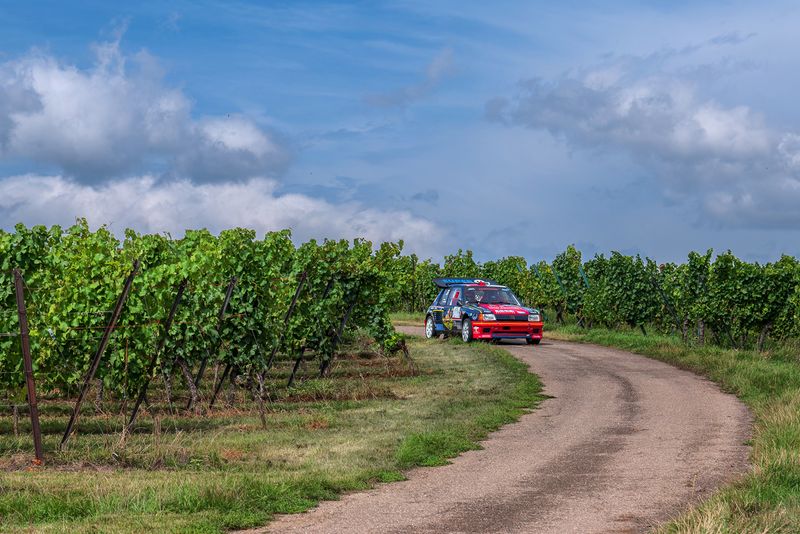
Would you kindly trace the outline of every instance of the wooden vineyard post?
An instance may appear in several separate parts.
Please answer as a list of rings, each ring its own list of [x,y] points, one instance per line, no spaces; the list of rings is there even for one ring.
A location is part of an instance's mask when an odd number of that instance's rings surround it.
[[[295,361],[294,365],[287,383],[287,387],[292,387],[296,374],[303,359],[306,349],[304,345],[300,350],[299,354]]]
[[[38,410],[30,347],[29,332],[26,309],[24,299],[24,286],[21,273],[18,268],[13,270],[20,331],[21,348],[23,357],[28,402],[31,421],[34,444],[35,456],[35,463],[40,466],[43,462],[43,454]]]
[[[353,296],[351,301],[344,315],[341,320],[333,341],[333,347],[331,357],[327,360],[320,362],[320,378],[324,377],[328,370],[332,362],[335,352],[335,348],[342,336],[348,321],[358,301],[358,286],[357,290]]]
[[[96,372],[99,366],[100,361],[105,351],[110,340],[110,337],[122,312],[126,300],[129,294],[133,280],[139,269],[140,263],[138,259],[134,261],[132,270],[125,281],[123,290],[116,303],[110,320],[104,332],[86,377],[64,435],[58,448],[62,449],[68,441],[73,431],[78,418],[81,406],[87,393]]]
[[[300,350],[300,352],[294,364],[292,371],[288,380],[287,387],[291,387],[294,382],[296,374],[303,359],[306,350],[306,346],[303,346]],[[328,296],[333,287],[335,281],[332,277],[327,284],[324,290],[320,300],[321,302],[325,300]]]
[[[148,387],[153,375],[159,354],[161,353],[167,341],[172,324],[184,292],[188,282],[185,278],[179,285],[176,296],[173,302],[166,321],[163,334],[156,349],[151,358],[145,378],[145,381],[141,388],[137,399],[131,414],[126,430],[128,433],[132,429],[140,407],[145,398]]]
[[[218,315],[217,332],[219,333],[221,330],[226,312],[235,286],[237,282],[237,277],[232,277],[229,282],[226,291],[225,297],[222,306]],[[202,361],[199,369],[194,381],[194,385],[195,389],[199,389],[199,386],[204,374],[209,358],[209,353],[207,352],[205,357]],[[188,401],[186,409],[189,410],[193,407],[194,401],[194,395]],[[220,337],[218,334],[217,341],[217,345],[215,348],[215,353],[217,349]]]
[[[266,368],[270,369],[275,356],[283,341],[288,323],[294,311],[298,299],[307,278],[307,274],[304,270],[301,275],[297,288],[283,321],[283,328],[277,343],[274,345],[267,363]]]
[[[212,397],[209,403],[209,409],[213,408],[213,406],[222,388],[224,383],[230,372],[232,368],[232,363],[227,363],[224,369],[221,377],[216,384],[213,392]],[[233,382],[233,375],[231,378]]]
[[[568,295],[564,285],[555,267],[551,267],[553,273],[564,297],[564,303],[563,308],[560,304],[556,306],[556,321],[564,325],[564,320],[563,315],[564,311],[567,311],[568,305]]]
[[[414,253],[412,256],[412,266],[411,289],[411,299],[409,310],[410,314],[416,311],[416,281],[417,261],[417,257]]]

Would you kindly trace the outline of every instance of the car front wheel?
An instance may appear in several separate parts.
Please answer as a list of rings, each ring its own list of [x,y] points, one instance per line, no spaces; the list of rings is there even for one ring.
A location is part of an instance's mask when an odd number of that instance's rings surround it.
[[[466,343],[471,342],[473,338],[472,333],[472,323],[471,319],[463,319],[462,326],[462,340]]]
[[[435,332],[433,318],[430,316],[428,316],[425,323],[425,337],[428,339],[432,339],[434,336],[434,330]]]

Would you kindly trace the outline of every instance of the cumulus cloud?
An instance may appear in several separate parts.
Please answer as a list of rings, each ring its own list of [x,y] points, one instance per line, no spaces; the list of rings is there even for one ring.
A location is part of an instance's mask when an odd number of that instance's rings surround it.
[[[745,106],[723,107],[711,100],[698,99],[695,89],[690,82],[665,76],[657,76],[630,80],[615,68],[587,71],[581,78],[566,77],[550,83],[539,79],[523,82],[521,94],[512,101],[496,100],[489,106],[494,117],[536,128],[546,129],[576,145],[616,145],[646,152],[664,159],[677,158],[718,159],[728,161],[743,161],[771,151],[775,140],[765,125],[762,117]]]
[[[300,194],[277,194],[277,182],[263,178],[254,178],[243,182],[195,184],[187,180],[161,181],[152,176],[133,177],[96,186],[84,184],[59,176],[21,175],[0,180],[0,218],[9,221],[33,221],[37,224],[70,224],[78,217],[86,217],[92,225],[108,224],[119,233],[128,226],[143,232],[168,232],[177,237],[186,229],[205,227],[215,232],[237,226],[252,228],[260,232],[291,228],[296,239],[365,237],[373,242],[405,240],[410,250],[425,255],[435,255],[443,235],[434,224],[404,211],[379,211],[354,203],[335,204]]]
[[[796,227],[800,218],[800,136],[770,126],[762,115],[747,105],[725,105],[705,95],[685,69],[670,70],[667,66],[668,53],[655,58],[616,58],[602,65],[567,73],[555,80],[534,79],[520,83],[520,93],[511,98],[497,98],[487,103],[486,112],[491,119],[548,131],[574,148],[626,150],[642,166],[662,181],[665,193],[672,200],[694,200],[712,220],[726,224],[772,227]],[[727,35],[725,42],[734,39]]]
[[[86,217],[93,225],[110,224],[118,233],[128,226],[142,232],[168,232],[179,236],[185,229],[206,227],[215,232],[238,225],[264,231],[291,228],[296,239],[365,237],[375,242],[404,239],[414,251],[427,255],[434,254],[442,234],[434,224],[402,210],[379,211],[355,202],[334,203],[302,194],[280,194],[275,179],[289,162],[285,144],[245,115],[233,113],[222,116],[194,116],[190,98],[179,89],[166,85],[159,62],[144,51],[128,57],[120,49],[121,30],[114,41],[94,46],[94,62],[88,69],[65,63],[39,51],[0,64],[0,157],[59,169],[50,175],[30,174],[0,178],[0,222],[6,226],[17,223],[70,225],[77,217]]]
[[[40,52],[33,52],[21,58],[0,64],[0,155],[21,158],[58,167],[66,174],[85,183],[96,183],[101,180],[143,171],[157,163],[168,175],[208,181],[244,179],[256,175],[267,175],[280,172],[288,161],[286,151],[266,132],[249,119],[239,116],[192,118],[192,102],[181,90],[167,86],[157,60],[144,51],[129,57],[123,55],[118,40],[94,46],[95,62],[88,70],[60,62],[51,56]]]
[[[363,99],[370,105],[382,108],[402,108],[407,106],[431,93],[448,76],[454,71],[453,50],[447,47],[434,57],[426,68],[424,77],[420,82],[389,92],[366,95]]]

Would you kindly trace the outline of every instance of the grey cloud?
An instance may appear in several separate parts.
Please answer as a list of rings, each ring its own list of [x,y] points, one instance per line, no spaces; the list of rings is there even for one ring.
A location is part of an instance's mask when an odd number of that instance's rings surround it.
[[[288,152],[269,134],[245,117],[240,116],[192,118],[190,100],[182,91],[165,86],[158,61],[143,51],[130,58],[122,54],[118,41],[95,45],[96,62],[90,69],[60,63],[50,56],[36,53],[0,65],[0,156],[22,158],[59,167],[67,174],[85,183],[96,183],[106,179],[162,167],[170,176],[187,177],[202,181],[239,180],[254,176],[271,175],[282,171],[288,160]]]
[[[247,119],[239,116],[229,116],[225,118],[207,119],[195,123],[192,133],[193,145],[185,147],[175,155],[175,171],[178,176],[187,176],[198,182],[212,182],[220,180],[237,180],[265,174],[275,174],[284,171],[289,162],[289,154],[274,138],[260,129]]]
[[[368,95],[364,97],[365,102],[374,107],[388,108],[405,107],[429,94],[448,76],[453,72],[453,50],[447,47],[437,55],[426,68],[425,75],[422,81],[393,91]]]
[[[427,190],[418,192],[411,196],[411,200],[414,201],[422,202],[434,205],[438,204],[439,198],[440,196],[438,191],[434,189],[427,189]]]
[[[691,84],[666,77],[656,77],[621,84],[611,78],[615,73],[595,72],[582,79],[565,78],[553,83],[535,80],[525,83],[522,95],[511,105],[509,120],[535,128],[542,128],[578,144],[621,145],[643,150],[662,158],[717,158],[729,161],[745,160],[770,150],[772,133],[766,128],[761,117],[744,106],[725,108],[710,100],[699,101]]]
[[[650,58],[626,58],[567,74],[555,80],[534,79],[521,83],[517,96],[491,100],[486,105],[486,116],[491,120],[547,131],[577,149],[624,150],[651,176],[660,180],[667,198],[696,202],[701,206],[705,217],[719,224],[758,227],[796,227],[800,219],[800,137],[793,132],[781,131],[767,124],[763,116],[746,105],[728,106],[702,95],[695,82],[682,71],[671,71],[664,62]]]
[[[0,156],[7,150],[15,124],[12,114],[17,113],[30,113],[41,109],[41,103],[35,92],[28,87],[24,80],[16,76],[12,65],[0,65]]]
[[[755,184],[738,184],[729,190],[719,190],[709,193],[704,200],[704,207],[720,223],[730,227],[769,229],[800,229],[800,179],[778,174],[773,174]]]
[[[756,37],[757,34],[753,32],[745,34],[739,31],[733,31],[713,37],[708,42],[715,45],[737,45]]]

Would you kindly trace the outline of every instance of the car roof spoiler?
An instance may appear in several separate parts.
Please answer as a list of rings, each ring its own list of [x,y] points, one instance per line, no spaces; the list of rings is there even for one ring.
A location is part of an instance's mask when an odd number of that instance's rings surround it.
[[[463,278],[436,278],[432,280],[436,286],[440,288],[446,288],[455,285],[468,284],[491,285],[501,285],[494,281],[485,279]]]

